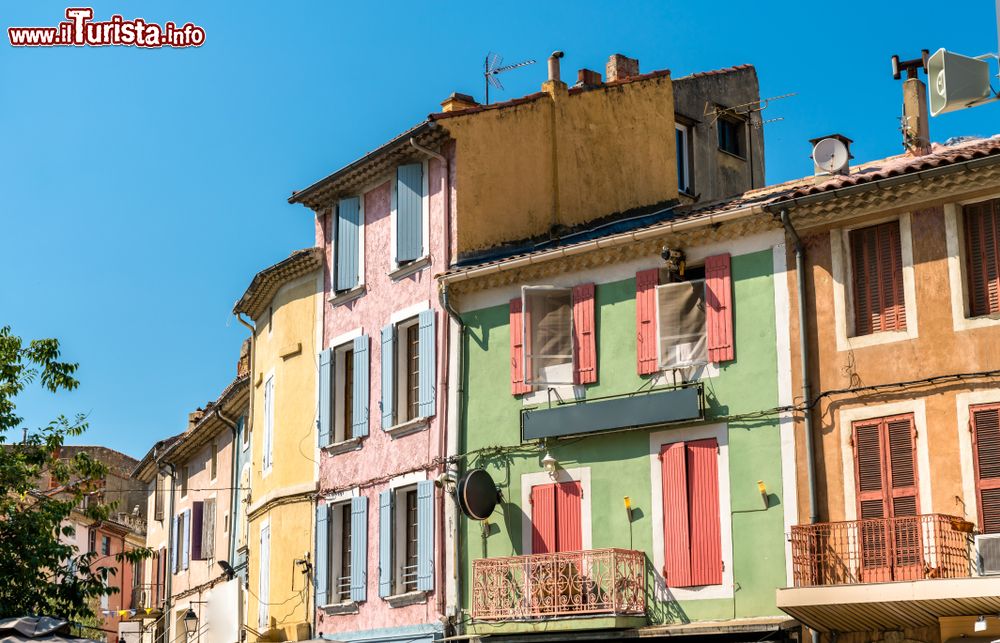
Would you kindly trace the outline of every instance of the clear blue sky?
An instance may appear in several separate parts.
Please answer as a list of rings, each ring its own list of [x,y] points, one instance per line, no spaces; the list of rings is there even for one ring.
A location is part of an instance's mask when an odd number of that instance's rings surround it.
[[[61,20],[67,4],[40,0],[3,2],[0,54],[0,321],[25,338],[58,337],[68,359],[81,362],[79,391],[54,396],[36,391],[21,397],[19,408],[29,426],[43,425],[58,413],[86,412],[92,427],[82,442],[104,444],[140,457],[155,440],[182,430],[187,412],[217,395],[233,377],[239,344],[246,334],[229,313],[256,271],[313,242],[311,212],[286,203],[287,196],[423,119],[453,90],[482,96],[481,61],[488,50],[500,51],[508,63],[534,57],[540,64],[505,75],[501,100],[537,91],[545,73],[544,60],[553,49],[565,50],[565,76],[584,66],[602,71],[607,55],[618,51],[640,59],[642,71],[669,67],[675,76],[742,63],[756,64],[764,97],[796,92],[798,96],[773,103],[764,117],[785,119],[765,126],[769,183],[810,173],[808,138],[838,131],[852,138],[857,162],[898,153],[901,86],[889,73],[892,53],[908,58],[941,47],[973,55],[997,50],[994,0],[817,3],[682,0],[640,3],[556,2],[375,3],[369,2],[94,2],[97,20],[116,12],[160,23],[191,21],[206,28],[207,43],[198,49],[73,48],[13,49],[6,41],[7,26],[49,26]],[[932,120],[932,138],[1000,133],[1000,105],[989,105]]]

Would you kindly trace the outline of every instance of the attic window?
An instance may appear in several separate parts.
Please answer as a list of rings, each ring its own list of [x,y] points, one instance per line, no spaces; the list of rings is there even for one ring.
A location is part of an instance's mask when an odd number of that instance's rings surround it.
[[[742,158],[744,157],[743,125],[742,121],[722,116],[717,119],[718,137],[718,145],[720,150]]]

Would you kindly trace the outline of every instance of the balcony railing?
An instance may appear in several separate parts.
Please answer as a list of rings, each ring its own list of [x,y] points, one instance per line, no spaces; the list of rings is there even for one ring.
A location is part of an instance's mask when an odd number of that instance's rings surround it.
[[[961,578],[970,576],[973,568],[971,541],[972,524],[959,517],[937,514],[875,519],[793,526],[791,533],[794,585],[799,587],[920,580],[930,578]]]
[[[131,601],[130,605],[132,609],[159,608],[158,601],[162,603],[163,597],[163,589],[162,585],[150,584],[142,584],[133,587],[131,590]]]
[[[589,615],[645,615],[645,557],[642,552],[619,549],[594,550],[474,560],[473,565],[473,595],[472,618],[479,620],[522,620]]]

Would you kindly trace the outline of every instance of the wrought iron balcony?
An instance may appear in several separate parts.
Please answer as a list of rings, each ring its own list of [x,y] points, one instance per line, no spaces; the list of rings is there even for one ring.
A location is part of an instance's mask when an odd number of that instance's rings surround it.
[[[966,578],[972,575],[972,524],[959,517],[939,514],[928,514],[919,516],[871,519],[793,526],[791,533],[792,557],[795,587],[801,587],[909,581],[933,578]]]
[[[527,620],[588,615],[645,615],[646,590],[645,556],[642,552],[622,549],[593,550],[474,560],[473,565],[473,596],[472,619],[487,621]]]

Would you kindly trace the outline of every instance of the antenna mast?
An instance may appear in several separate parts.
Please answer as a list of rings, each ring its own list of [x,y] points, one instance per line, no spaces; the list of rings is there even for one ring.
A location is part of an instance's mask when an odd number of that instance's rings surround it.
[[[532,59],[501,67],[503,60],[502,55],[489,51],[484,61],[485,104],[488,105],[490,101],[489,96],[489,89],[491,85],[500,90],[504,88],[498,76],[508,71],[535,63],[536,61]]]

